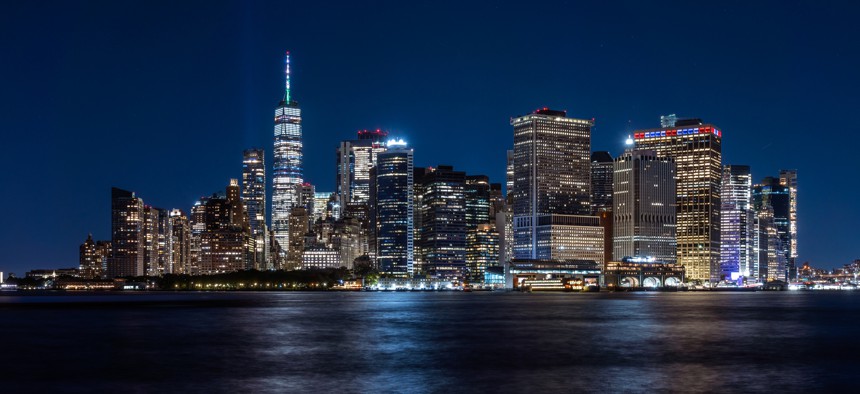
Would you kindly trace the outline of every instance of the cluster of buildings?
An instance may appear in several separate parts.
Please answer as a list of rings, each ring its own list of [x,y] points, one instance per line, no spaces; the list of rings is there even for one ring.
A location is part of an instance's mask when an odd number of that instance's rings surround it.
[[[483,174],[471,174],[448,165],[416,167],[413,147],[381,130],[361,130],[354,139],[339,142],[336,149],[336,181],[332,192],[320,192],[303,177],[302,110],[290,94],[290,61],[287,53],[285,94],[275,109],[271,212],[267,212],[267,162],[263,148],[244,150],[241,179],[231,179],[223,192],[199,199],[189,210],[153,208],[134,192],[112,188],[110,241],[88,238],[80,248],[80,275],[91,279],[178,273],[203,275],[251,269],[259,270],[340,268],[377,270],[384,278],[433,279],[455,284],[490,283],[512,287],[549,282],[554,286],[574,278],[578,284],[607,281],[606,285],[641,286],[646,279],[660,287],[691,280],[713,283],[723,281],[752,283],[797,280],[797,172],[789,169],[754,183],[749,166],[722,163],[722,130],[699,119],[680,119],[673,115],[661,117],[661,127],[633,132],[623,153],[614,158],[610,152],[591,150],[593,120],[570,117],[567,112],[544,108],[511,119],[513,148],[507,152],[506,189]],[[629,272],[658,272],[646,278]]]

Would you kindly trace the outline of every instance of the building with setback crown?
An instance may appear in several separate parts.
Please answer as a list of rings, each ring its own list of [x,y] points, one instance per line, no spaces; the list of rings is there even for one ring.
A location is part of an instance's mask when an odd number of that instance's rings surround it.
[[[552,214],[571,215],[587,215],[591,213],[590,202],[590,132],[594,121],[567,117],[566,112],[544,108],[529,114],[511,119],[514,133],[514,182],[513,199],[514,257],[522,259],[538,259],[538,238],[539,217]]]
[[[379,153],[377,165],[371,169],[370,217],[371,227],[371,257],[375,258],[377,267],[382,274],[408,277],[413,274],[414,246],[414,173],[413,150],[407,147],[403,140],[391,140],[387,142],[387,151]]]
[[[370,193],[370,169],[375,166],[378,153],[386,151],[385,142],[389,132],[378,130],[362,130],[357,132],[357,140],[345,140],[340,143],[337,149],[337,157],[336,191],[338,201],[346,212],[350,212],[357,207],[366,209]],[[350,216],[366,216],[366,214],[358,214]]]
[[[286,58],[286,80],[284,96],[275,110],[274,125],[274,150],[272,212],[271,225],[275,240],[279,243],[281,248],[286,249],[289,242],[289,218],[292,208],[298,204],[297,187],[303,183],[302,131],[301,126],[302,121],[301,112],[297,102],[292,100],[290,88],[290,57],[287,51]]]
[[[790,235],[789,256],[789,265],[790,269],[789,276],[793,280],[797,278],[797,267],[796,260],[798,255],[797,246],[797,170],[780,170],[780,184],[788,188],[789,196],[789,231]]]
[[[661,263],[676,263],[676,241],[675,237],[676,205],[675,162],[670,158],[658,157],[654,151],[644,150],[629,150],[614,160],[614,191],[612,212],[613,216],[613,259],[618,262],[625,258],[650,257]]]
[[[635,148],[655,150],[659,157],[669,157],[675,160],[677,168],[677,262],[686,267],[686,275],[687,279],[718,281],[720,277],[720,184],[722,175],[721,154],[722,132],[714,125],[705,123],[698,119],[685,119],[672,122],[672,126],[636,131],[634,135]]]

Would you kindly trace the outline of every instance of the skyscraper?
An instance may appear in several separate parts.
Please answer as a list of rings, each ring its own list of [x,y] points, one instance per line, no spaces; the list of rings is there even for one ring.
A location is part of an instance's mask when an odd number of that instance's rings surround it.
[[[467,233],[466,244],[466,263],[469,273],[469,279],[474,283],[482,283],[484,280],[484,274],[489,266],[499,266],[499,234],[496,230],[496,224],[482,224]]]
[[[670,158],[658,157],[654,151],[644,150],[632,150],[627,152],[614,160],[614,192],[612,212],[613,216],[613,257],[616,262],[626,257],[652,257],[659,262],[676,263],[676,243],[675,234],[676,212],[676,201],[675,162]]]
[[[591,215],[590,200],[590,135],[593,121],[567,117],[566,112],[551,110],[545,108],[511,120],[514,132],[514,188],[513,193],[514,237],[514,257],[521,259],[538,259],[538,229],[540,216],[556,214],[569,215]],[[554,220],[546,219],[547,225]]]
[[[697,280],[709,280],[713,282],[720,280],[720,184],[722,175],[721,156],[722,132],[712,124],[706,124],[698,119],[680,119],[674,122],[675,126],[635,131],[634,138],[636,148],[655,150],[658,156],[674,158],[677,168],[677,262],[685,266],[687,278]]]
[[[414,235],[413,220],[414,203],[413,152],[402,140],[391,140],[387,144],[388,151],[378,154],[378,163],[371,171],[371,221],[373,229],[374,254],[381,273],[402,276],[411,276],[413,272]]]
[[[591,198],[592,214],[597,215],[601,212],[611,211],[613,204],[613,171],[614,164],[613,159],[610,153],[605,151],[597,151],[591,153]]]
[[[256,269],[271,269],[268,259],[266,215],[266,186],[265,163],[265,150],[256,148],[243,150],[243,164],[241,198],[244,204],[246,213],[248,217],[251,234],[255,241],[255,251],[257,264]]]
[[[790,269],[789,276],[790,280],[796,280],[797,276],[797,267],[796,260],[798,255],[797,244],[797,170],[780,170],[780,184],[788,188],[789,196],[789,230],[790,236],[789,257],[789,265]]]
[[[107,263],[107,278],[125,276],[144,276],[144,207],[143,200],[139,198],[132,192],[112,187],[111,194],[111,239],[112,251]]]
[[[292,208],[296,206],[298,199],[296,186],[303,184],[303,170],[301,112],[297,102],[292,100],[290,88],[290,57],[288,51],[286,57],[286,80],[284,96],[275,110],[273,182],[272,211],[271,225],[274,236],[283,249],[289,244],[289,218]]]
[[[248,269],[254,266],[255,247],[251,236],[247,217],[244,211],[244,206],[239,195],[238,179],[231,179],[224,195],[214,194],[199,205],[195,204],[195,209],[193,214],[195,222],[192,226],[192,233],[198,224],[198,220],[202,219],[203,228],[199,235],[200,239],[199,262],[197,274],[214,274]]]
[[[171,223],[172,231],[172,240],[171,244],[172,252],[172,258],[170,272],[177,274],[189,274],[193,272],[191,268],[191,232],[189,219],[184,212],[178,209],[174,209],[169,212],[169,219]]]
[[[769,256],[766,279],[771,280],[788,280],[795,269],[791,265],[791,246],[792,242],[790,222],[791,208],[791,202],[790,187],[781,184],[779,179],[772,177],[765,177],[761,183],[754,185],[752,195],[754,208],[759,216],[763,218],[759,230],[761,234],[767,232],[769,237],[776,237],[776,240],[768,239],[767,243],[763,242],[758,243],[760,250],[767,246],[769,254],[775,254],[775,258]],[[760,261],[761,269],[765,268],[765,264]],[[759,256],[765,256],[761,252]]]
[[[389,135],[386,131],[378,130],[360,130],[357,134],[357,140],[345,140],[340,143],[337,149],[337,157],[336,192],[340,203],[344,206],[351,203],[367,204],[370,193],[369,189],[370,169],[375,166],[378,153],[386,151],[384,139]]]
[[[460,281],[464,279],[466,252],[467,214],[466,197],[464,191],[466,177],[464,172],[456,171],[450,166],[441,165],[431,169],[422,177],[423,193],[421,200],[421,218],[420,247],[424,272],[434,277]]]
[[[85,243],[80,245],[79,254],[79,271],[81,276],[85,278],[101,278],[104,274],[107,261],[110,255],[110,241],[94,241],[90,233]]]
[[[731,280],[732,275],[745,277],[754,280],[758,279],[758,267],[753,264],[753,226],[755,217],[752,204],[752,179],[749,166],[743,165],[727,165],[723,168],[721,187],[721,276]]]

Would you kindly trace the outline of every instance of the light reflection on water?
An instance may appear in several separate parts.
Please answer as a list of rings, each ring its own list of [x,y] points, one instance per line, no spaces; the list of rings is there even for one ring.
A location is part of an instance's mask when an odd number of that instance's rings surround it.
[[[346,392],[537,391],[631,392],[652,391],[817,391],[849,388],[860,361],[856,341],[860,296],[842,293],[593,293],[589,294],[455,293],[315,293],[142,294],[119,299],[114,295],[44,297],[40,299],[0,297],[0,322],[4,343],[4,366],[5,386],[13,391],[70,389],[110,391],[258,391],[291,392],[326,391]]]

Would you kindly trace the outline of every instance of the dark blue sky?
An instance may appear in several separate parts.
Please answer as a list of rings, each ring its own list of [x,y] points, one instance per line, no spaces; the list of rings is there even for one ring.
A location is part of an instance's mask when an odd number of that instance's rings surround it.
[[[418,165],[451,164],[470,173],[487,173],[494,182],[504,182],[505,150],[513,144],[509,118],[545,106],[567,110],[571,116],[596,119],[591,148],[618,153],[631,129],[658,126],[661,113],[703,118],[723,129],[723,164],[750,164],[757,180],[787,167],[799,170],[799,260],[830,268],[860,257],[860,220],[855,114],[860,106],[860,26],[854,19],[859,6],[808,2],[702,4],[635,2],[468,4],[411,5],[397,2],[351,5],[346,2],[235,2],[4,2],[0,7],[0,125],[3,135],[0,180],[6,223],[0,230],[0,270],[21,273],[29,269],[77,266],[79,245],[91,231],[98,240],[110,238],[110,186],[132,189],[150,205],[188,210],[196,198],[223,189],[229,178],[240,177],[242,148],[264,145],[270,165],[273,109],[283,94],[283,51],[293,53],[293,94],[304,112],[306,178],[321,191],[333,191],[335,145],[363,128],[384,128],[412,143]]]

